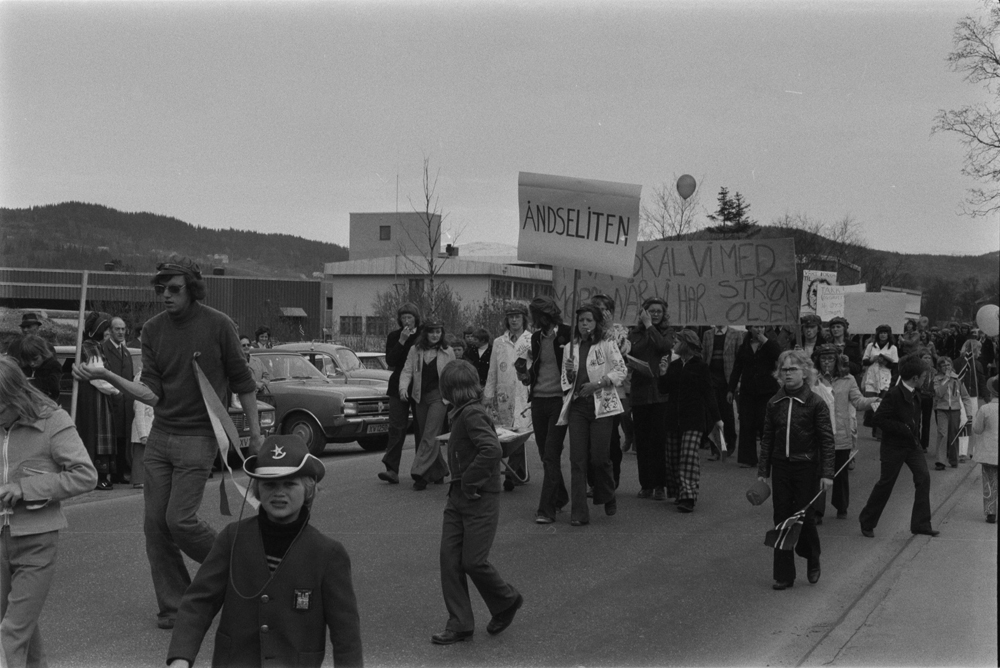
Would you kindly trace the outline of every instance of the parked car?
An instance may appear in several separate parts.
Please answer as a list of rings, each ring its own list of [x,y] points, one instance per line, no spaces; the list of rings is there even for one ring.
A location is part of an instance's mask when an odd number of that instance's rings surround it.
[[[262,362],[270,377],[266,384],[265,392],[273,401],[276,411],[276,421],[282,434],[296,433],[303,437],[313,454],[321,453],[328,442],[343,443],[355,441],[366,451],[384,450],[388,439],[389,419],[389,399],[386,393],[387,384],[372,378],[360,378],[350,372],[329,378],[315,366],[308,351],[298,352],[287,349],[291,345],[311,345],[307,344],[287,344],[268,350],[252,350],[251,355]]]
[[[386,367],[374,368],[366,366],[354,351],[342,344],[319,342],[285,343],[272,349],[294,351],[305,357],[328,378],[340,383],[356,385],[381,385],[386,390],[391,373]]]
[[[56,358],[63,366],[63,372],[60,382],[60,405],[69,413],[72,394],[73,380],[71,371],[76,354],[76,346],[55,346]],[[248,456],[249,450],[250,430],[244,412],[235,395],[232,395],[228,411],[240,437],[241,446],[244,456]],[[262,435],[266,437],[275,430],[275,411],[273,406],[265,402],[258,401],[258,416],[260,423]],[[137,369],[141,366],[141,350],[136,348],[128,348],[133,360],[133,367]]]
[[[383,370],[389,370],[385,357],[385,354],[381,352],[357,352],[356,354],[362,364],[368,369]]]

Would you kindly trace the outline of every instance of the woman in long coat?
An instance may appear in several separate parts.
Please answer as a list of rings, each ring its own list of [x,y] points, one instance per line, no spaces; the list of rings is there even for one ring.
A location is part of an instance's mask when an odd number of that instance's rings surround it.
[[[440,375],[446,365],[455,359],[454,352],[445,340],[443,325],[439,322],[432,321],[425,323],[415,343],[407,354],[407,360],[399,379],[399,396],[403,402],[408,402],[411,395],[415,404],[415,415],[417,422],[417,446],[410,473],[414,481],[413,489],[421,492],[430,483],[441,484],[450,472],[436,437],[440,434],[448,411],[442,401],[439,387]]]
[[[775,366],[781,350],[779,345],[765,336],[763,327],[749,326],[747,336],[737,353],[732,374],[729,380],[729,400],[738,393],[738,406],[740,423],[737,462],[743,468],[757,467],[758,462],[758,451],[757,440],[762,436],[766,406],[768,401],[778,389],[778,384],[774,377]]]
[[[79,382],[76,417],[76,426],[80,436],[98,472],[97,490],[106,491],[113,489],[110,479],[110,463],[115,453],[115,437],[112,411],[109,396],[115,396],[120,392],[104,380],[93,380],[89,382]],[[110,318],[105,313],[91,312],[85,319],[81,362],[94,366],[106,366],[101,344],[105,333],[110,325]]]

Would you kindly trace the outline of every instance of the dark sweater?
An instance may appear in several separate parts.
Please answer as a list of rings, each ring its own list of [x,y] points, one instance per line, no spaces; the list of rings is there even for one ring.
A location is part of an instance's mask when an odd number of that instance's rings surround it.
[[[261,533],[261,537],[269,569],[274,572],[293,542],[308,521],[309,517],[308,507],[303,506],[297,519],[291,523],[279,524],[272,521],[261,506],[258,515],[258,525]]]
[[[244,394],[256,392],[256,385],[240,346],[235,325],[228,316],[210,307],[195,302],[181,318],[173,318],[165,311],[148,320],[144,327],[142,348],[143,368],[141,382],[160,398],[155,407],[152,429],[178,435],[214,436],[192,365],[194,354],[199,352],[198,363],[224,406],[229,404],[228,393]]]
[[[27,369],[26,372],[32,385],[54,401],[58,402],[60,395],[60,381],[62,374],[62,365],[54,358],[50,357],[43,362],[37,369]]]

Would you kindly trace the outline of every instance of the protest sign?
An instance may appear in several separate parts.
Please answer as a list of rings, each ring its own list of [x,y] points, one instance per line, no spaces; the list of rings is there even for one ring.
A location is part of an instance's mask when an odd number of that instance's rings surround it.
[[[816,314],[822,321],[828,321],[835,317],[844,316],[844,294],[849,293],[866,292],[866,283],[843,286],[818,284]]]
[[[639,228],[641,186],[603,181],[520,172],[519,177],[519,217],[518,260],[537,262],[627,277],[632,275],[635,262]]]
[[[657,296],[668,303],[668,316],[671,325],[781,325],[798,323],[799,297],[793,239],[746,239],[719,241],[662,241],[640,242],[631,278],[618,278],[605,273],[581,272],[576,285],[577,304],[596,294],[606,294],[616,301],[616,321],[635,323],[642,301]],[[573,301],[574,271],[571,267],[553,267],[553,281],[557,300],[565,313],[571,313]]]
[[[821,285],[837,285],[837,272],[810,270],[803,270],[802,287],[800,306],[800,315],[805,315],[816,314],[818,303],[818,290]]]
[[[851,334],[874,334],[877,327],[883,324],[889,325],[896,332],[901,332],[906,319],[908,295],[904,294],[891,292],[879,292],[877,293],[848,293],[844,295],[844,316],[850,324],[849,330]]]
[[[922,298],[922,291],[918,290],[913,290],[888,286],[882,286],[881,292],[893,292],[907,295],[907,317],[910,319],[919,320],[921,312]]]

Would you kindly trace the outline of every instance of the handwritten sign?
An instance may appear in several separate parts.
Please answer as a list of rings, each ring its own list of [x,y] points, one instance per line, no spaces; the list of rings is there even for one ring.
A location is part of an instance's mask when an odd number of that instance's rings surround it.
[[[518,260],[565,266],[624,277],[631,276],[635,262],[639,224],[641,186],[601,181],[520,172],[519,177],[519,219]]]
[[[880,292],[876,293],[849,293],[845,295],[844,316],[850,324],[849,328],[850,334],[873,334],[878,326],[882,324],[888,324],[896,332],[901,332],[907,316],[907,308],[908,296],[904,294],[891,292]]]
[[[817,314],[818,298],[818,290],[821,285],[837,285],[837,272],[810,270],[804,270],[802,280],[802,291],[800,305],[800,314],[803,315]]]
[[[828,321],[833,318],[844,316],[845,294],[850,293],[866,292],[866,283],[846,286],[834,286],[822,284],[818,285],[816,315],[824,321]]]
[[[617,278],[606,273],[582,272],[576,283],[578,304],[596,294],[606,294],[616,301],[616,320],[625,323],[635,322],[643,300],[657,296],[668,303],[668,316],[672,325],[769,325],[798,324],[799,296],[793,239],[769,239],[765,240],[700,241],[656,241],[639,243],[633,271],[630,278]],[[570,267],[553,267],[553,279],[557,302],[561,302],[564,313],[572,313],[574,273]]]

